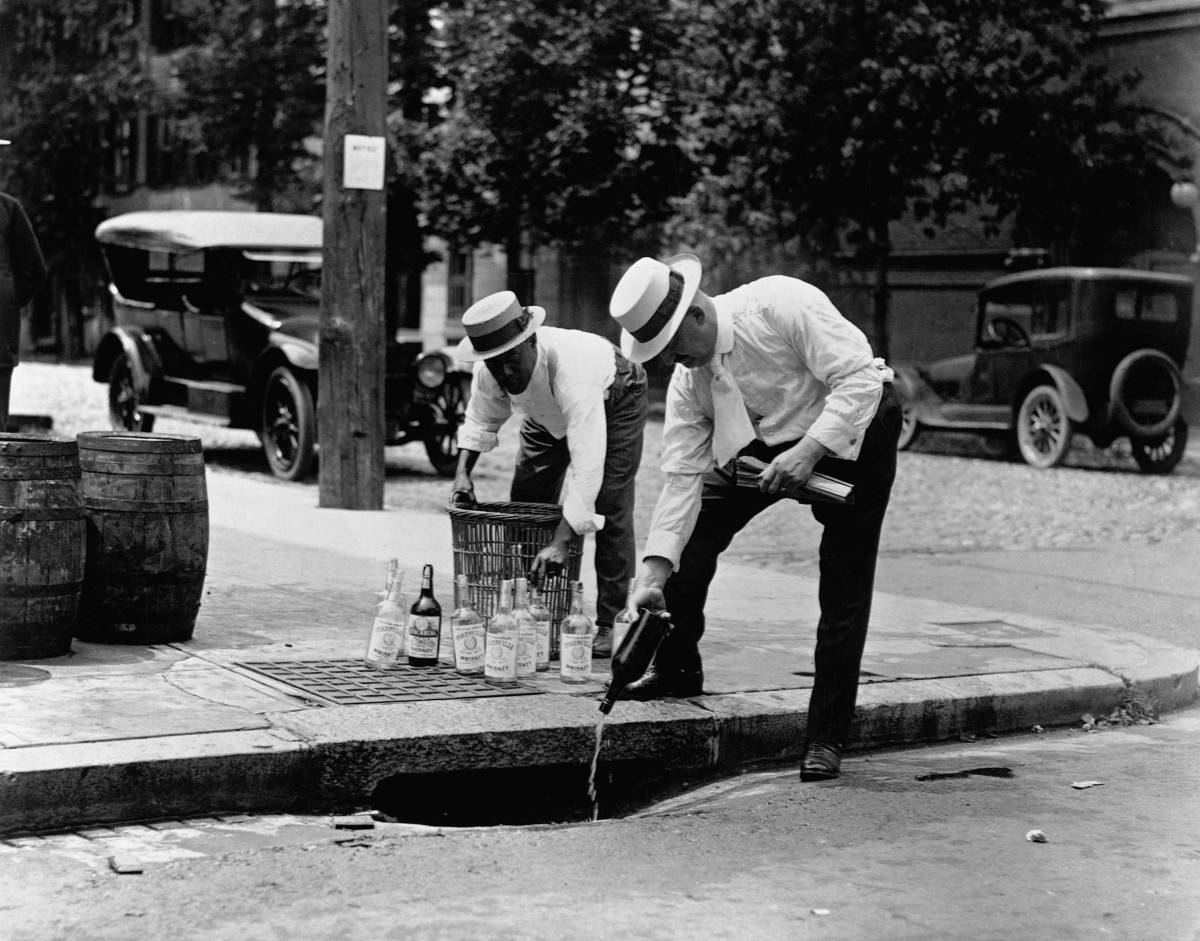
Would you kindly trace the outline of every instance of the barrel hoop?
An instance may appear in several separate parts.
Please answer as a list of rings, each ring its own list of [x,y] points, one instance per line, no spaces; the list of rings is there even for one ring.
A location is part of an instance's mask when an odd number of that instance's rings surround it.
[[[126,463],[107,463],[85,460],[81,461],[81,468],[84,474],[92,474],[96,476],[201,476],[205,474],[205,467],[202,463],[192,464],[133,465]]]
[[[77,436],[78,447],[82,451],[102,451],[129,453],[202,453],[202,441],[194,436],[148,433],[114,432],[80,432]]]
[[[38,597],[47,599],[60,598],[69,598],[79,595],[82,582],[80,577],[72,581],[43,584],[16,584],[0,581],[0,600],[16,598],[27,598]]]
[[[73,456],[77,454],[78,446],[74,440],[51,440],[40,437],[8,433],[0,434],[0,455],[37,456]]]
[[[79,480],[81,475],[79,466],[76,462],[73,466],[57,468],[21,466],[0,466],[0,480]]]
[[[86,493],[81,497],[81,503],[84,510],[107,510],[143,513],[147,515],[169,515],[207,513],[208,509],[207,500],[194,500],[187,502],[157,502],[151,505],[144,501],[97,497]]]

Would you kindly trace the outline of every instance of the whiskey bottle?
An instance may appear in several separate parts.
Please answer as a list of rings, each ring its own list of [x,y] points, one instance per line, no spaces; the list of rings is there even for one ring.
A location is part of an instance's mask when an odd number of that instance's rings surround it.
[[[456,580],[456,606],[451,618],[451,631],[456,671],[462,674],[479,674],[483,672],[485,644],[485,631],[482,617],[472,606],[468,578],[467,574],[459,574]]]
[[[583,611],[583,583],[576,580],[573,584],[570,611],[560,624],[560,674],[563,682],[577,684],[587,682],[591,676],[591,668],[593,633],[593,624]]]
[[[433,593],[433,567],[430,563],[423,566],[420,593],[410,610],[407,635],[407,648],[408,662],[410,666],[432,666],[438,663],[438,649],[442,617],[440,604],[436,600]]]
[[[534,619],[536,638],[535,671],[549,671],[552,636],[553,632],[551,612],[544,602],[539,589],[531,584],[529,610]]]
[[[517,677],[534,675],[536,668],[536,623],[529,606],[528,597],[528,580],[524,577],[519,577],[514,580],[515,592],[513,614],[517,621],[518,627]]]
[[[496,613],[488,621],[485,639],[485,658],[484,673],[486,681],[499,686],[516,686],[516,667],[518,640],[518,624],[511,611],[513,586],[511,579],[502,579]]]
[[[406,627],[406,599],[403,592],[403,573],[396,569],[389,571],[389,582],[385,598],[377,605],[364,658],[365,662],[379,669],[392,669],[396,667],[403,653]]]

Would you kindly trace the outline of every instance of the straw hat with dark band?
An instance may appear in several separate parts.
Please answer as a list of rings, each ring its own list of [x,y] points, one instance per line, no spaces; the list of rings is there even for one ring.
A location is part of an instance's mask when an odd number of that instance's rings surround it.
[[[522,307],[513,291],[503,291],[486,297],[475,303],[463,314],[462,323],[466,334],[456,350],[459,361],[474,362],[488,359],[508,351],[533,334],[544,321],[547,312],[538,306]],[[522,323],[522,316],[525,312],[530,316]]]
[[[640,258],[624,274],[613,293],[610,303],[610,314],[622,328],[621,348],[623,353],[634,362],[646,362],[661,352],[670,342],[691,305],[701,280],[702,266],[698,256],[684,253],[663,262],[647,257]]]

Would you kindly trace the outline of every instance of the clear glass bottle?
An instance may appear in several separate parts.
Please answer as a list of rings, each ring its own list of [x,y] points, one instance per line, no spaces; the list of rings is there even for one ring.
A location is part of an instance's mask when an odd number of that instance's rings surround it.
[[[625,607],[614,616],[612,628],[611,647],[611,656],[615,658],[621,644],[636,616],[636,612],[633,607],[633,599],[637,586],[637,578],[630,580]]]
[[[451,634],[454,652],[456,671],[462,674],[475,675],[483,674],[485,645],[485,629],[482,617],[472,606],[470,587],[467,574],[459,574],[456,579],[456,606],[451,618]]]
[[[378,669],[392,669],[398,666],[403,654],[407,619],[406,611],[407,603],[403,590],[403,573],[396,568],[389,571],[389,583],[384,599],[377,605],[364,657],[365,662]]]
[[[454,616],[459,607],[459,594],[456,577],[453,589],[452,598],[454,605],[451,611],[449,624],[444,623],[439,637],[438,650],[438,663],[452,668],[456,668],[456,661],[455,644],[453,634],[453,626]]]
[[[485,639],[485,660],[484,673],[486,681],[501,686],[514,686],[517,681],[516,667],[518,642],[518,623],[511,610],[513,586],[512,579],[502,579],[496,612],[488,621]]]
[[[550,666],[551,646],[553,629],[551,612],[544,602],[539,589],[531,584],[529,610],[534,620],[536,638],[535,671],[548,671]]]
[[[573,585],[570,611],[560,624],[560,673],[562,681],[566,683],[584,683],[589,681],[591,677],[592,646],[594,633],[592,620],[585,615],[583,608],[583,581],[575,581]]]
[[[536,623],[529,606],[528,595],[528,580],[524,577],[519,577],[514,580],[514,600],[513,615],[517,619],[518,629],[517,676],[532,676],[536,670],[536,654],[537,648]]]
[[[433,594],[433,565],[425,564],[422,571],[420,594],[411,607],[407,633],[407,648],[408,662],[410,666],[432,666],[438,664],[438,650],[442,618],[441,608]]]

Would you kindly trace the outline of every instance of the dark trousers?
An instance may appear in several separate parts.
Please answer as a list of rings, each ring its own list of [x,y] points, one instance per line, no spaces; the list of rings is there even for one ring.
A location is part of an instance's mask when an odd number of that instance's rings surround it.
[[[815,682],[808,713],[806,740],[845,745],[855,708],[860,665],[868,628],[880,534],[896,470],[896,447],[901,425],[900,406],[890,383],[886,385],[877,413],[869,426],[857,461],[846,461],[827,456],[816,469],[855,484],[853,504],[813,503],[810,511],[823,528],[819,559],[819,613],[815,648]],[[693,670],[702,667],[698,644],[705,628],[704,607],[719,555],[751,519],[782,498],[739,486],[718,469],[706,475],[698,522],[682,554],[678,570],[667,582],[664,600],[676,626],[655,655],[658,667],[664,670]],[[771,447],[756,441],[744,451],[766,460],[791,445]]]
[[[647,410],[647,385],[644,369],[617,353],[617,371],[605,402],[607,445],[602,484],[596,499],[596,512],[605,517],[605,524],[595,535],[595,566],[598,589],[596,625],[611,625],[615,614],[625,606],[628,584],[636,573],[636,551],[634,527],[635,481],[642,457],[644,428]],[[520,430],[520,448],[511,488],[511,500],[526,502],[558,502],[570,457],[567,438],[556,439],[542,426],[526,419]]]

